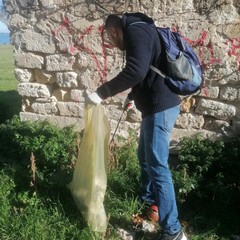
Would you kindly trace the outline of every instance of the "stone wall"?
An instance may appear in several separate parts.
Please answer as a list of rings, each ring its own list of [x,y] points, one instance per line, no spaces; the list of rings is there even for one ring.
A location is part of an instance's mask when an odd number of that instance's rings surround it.
[[[184,136],[191,136],[200,132],[207,137],[219,137],[239,132],[240,126],[240,26],[240,5],[239,0],[143,0],[96,1],[71,0],[2,0],[9,15],[8,20],[8,26],[11,32],[11,42],[14,47],[15,69],[15,74],[19,82],[18,91],[22,98],[22,109],[20,116],[22,120],[42,120],[46,119],[61,126],[75,124],[78,130],[84,128],[84,103],[86,92],[95,90],[98,85],[109,80],[120,71],[124,63],[122,54],[105,43],[102,33],[102,25],[108,13],[117,13],[121,14],[126,11],[132,12],[139,11],[149,14],[159,26],[168,26],[180,32],[195,49],[203,66],[206,88],[198,95],[183,99],[182,104],[182,111],[177,121],[173,134],[173,146]],[[112,130],[114,130],[122,111],[121,105],[127,93],[123,93],[103,102],[110,121]],[[140,115],[135,109],[125,114],[123,123],[119,127],[118,135],[126,135],[128,128],[139,129]]]

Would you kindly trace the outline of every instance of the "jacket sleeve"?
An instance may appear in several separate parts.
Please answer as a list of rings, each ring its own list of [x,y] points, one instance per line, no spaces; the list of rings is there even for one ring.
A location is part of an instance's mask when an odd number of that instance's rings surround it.
[[[133,87],[145,78],[149,70],[149,66],[152,60],[153,54],[153,40],[149,32],[137,25],[132,26],[128,27],[125,37],[126,57],[126,65],[122,71],[115,77],[98,88],[97,91],[98,95],[103,99],[105,99],[108,97],[113,96],[128,89]]]

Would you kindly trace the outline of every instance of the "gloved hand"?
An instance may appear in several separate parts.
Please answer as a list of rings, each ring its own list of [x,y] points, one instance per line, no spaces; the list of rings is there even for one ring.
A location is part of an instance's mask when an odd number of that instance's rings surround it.
[[[129,99],[128,96],[125,100],[124,104],[123,105],[124,110],[128,110],[127,111],[133,108],[134,104],[134,101]]]
[[[92,104],[97,105],[101,103],[102,101],[102,100],[96,92],[92,92],[94,93],[89,93],[91,94],[87,95],[86,99],[86,103],[88,104]]]

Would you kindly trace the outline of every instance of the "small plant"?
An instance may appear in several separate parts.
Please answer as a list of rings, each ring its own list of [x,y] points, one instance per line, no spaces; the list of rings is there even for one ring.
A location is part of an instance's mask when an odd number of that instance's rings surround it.
[[[17,117],[15,117],[4,124],[0,124],[0,141],[1,143],[0,148],[1,156],[8,159],[8,161],[17,161],[26,167],[29,163],[29,157],[32,152],[35,156],[35,160],[38,167],[38,170],[36,174],[38,181],[44,181],[50,185],[58,184],[59,185],[65,185],[70,181],[70,177],[72,173],[72,166],[77,157],[77,150],[78,146],[77,139],[80,136],[75,132],[74,132],[72,127],[68,127],[61,129],[47,122],[23,122]]]
[[[72,198],[71,194],[66,185],[72,178],[72,167],[77,155],[77,150],[80,138],[71,128],[59,129],[47,123],[38,123],[22,122],[16,117],[0,126],[0,203],[0,239],[6,240],[31,239],[58,239],[103,240],[100,236],[89,229],[83,219]],[[178,165],[172,169],[173,179],[175,183],[178,202],[183,199],[185,203],[179,203],[180,221],[183,212],[184,219],[188,224],[186,228],[191,239],[216,239],[227,240],[232,235],[239,235],[240,195],[240,137],[233,138],[222,141],[212,141],[198,136],[193,139],[185,139],[178,157]],[[131,215],[137,212],[142,207],[138,200],[138,196],[140,188],[140,170],[137,157],[137,136],[131,132],[129,139],[119,139],[118,144],[111,152],[114,159],[110,164],[108,175],[108,186],[104,203],[109,221],[107,232],[104,239],[112,240],[120,239],[116,232],[116,227],[121,227],[127,230],[131,230]]]
[[[111,150],[113,154],[111,160],[109,172],[108,177],[109,181],[108,182],[108,186],[115,194],[119,194],[123,196],[126,192],[127,193],[135,195],[139,193],[136,190],[140,188],[140,170],[138,161],[137,156],[137,136],[131,131],[128,139],[124,139],[118,138],[118,146],[114,146]]]
[[[183,141],[183,145],[179,153],[179,164],[173,171],[173,178],[175,183],[178,200],[184,200],[187,209],[192,209],[194,214],[205,220],[205,228],[211,226],[216,227],[216,231],[223,231],[225,234],[230,233],[238,233],[240,223],[239,219],[240,209],[239,203],[240,199],[240,137],[238,136],[229,139],[213,141],[198,136],[192,139],[186,139]]]
[[[178,198],[182,200],[190,193],[194,191],[199,193],[198,194],[200,197],[202,193],[198,191],[199,186],[204,179],[209,170],[212,168],[214,162],[218,160],[222,156],[222,152],[225,144],[221,141],[217,141],[215,142],[204,138],[199,135],[192,139],[184,139],[182,142],[182,146],[179,153],[178,157],[179,159],[179,163],[177,167],[173,171],[173,177],[175,185],[177,192]]]

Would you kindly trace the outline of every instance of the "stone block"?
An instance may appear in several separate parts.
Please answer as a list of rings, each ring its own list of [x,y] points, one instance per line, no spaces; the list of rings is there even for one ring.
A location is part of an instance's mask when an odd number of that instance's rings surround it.
[[[44,84],[51,84],[55,82],[55,79],[53,75],[49,73],[42,69],[35,69],[34,71],[34,75],[37,83]]]
[[[230,127],[229,123],[226,121],[221,120],[217,120],[213,118],[207,118],[205,121],[204,128],[210,131],[215,131],[217,132],[221,130],[222,129]]]
[[[228,24],[224,25],[224,28],[223,25],[221,25],[218,27],[220,31],[221,28],[222,33],[229,37],[230,38],[235,38],[239,37],[239,35],[240,23],[238,22],[233,23],[235,22],[231,23],[233,24]],[[238,7],[239,9],[239,6]]]
[[[197,105],[196,111],[194,112],[204,115],[212,116],[219,119],[226,120],[236,115],[236,107],[232,105],[219,102],[211,100],[201,99],[200,99]]]
[[[27,19],[23,17],[19,14],[13,14],[15,15],[10,15],[8,21],[8,23],[11,28],[12,29],[16,29],[16,30],[21,28],[25,26],[27,21]]]
[[[63,73],[57,73],[56,76],[56,80],[57,84],[61,87],[70,88],[78,87],[78,83],[77,78],[78,77],[77,73],[73,72],[65,72]]]
[[[83,90],[72,89],[70,93],[71,99],[72,100],[77,102],[81,102],[84,103],[85,101],[85,96],[84,98],[85,91]]]
[[[33,75],[31,70],[25,69],[15,68],[14,73],[17,80],[22,83],[27,82],[32,82],[34,80]]]
[[[6,0],[3,2],[3,4],[7,13],[12,14],[14,14],[15,12],[15,14],[19,12],[19,6],[17,2],[16,1]]]
[[[189,113],[184,113],[178,116],[180,117],[177,118],[175,126],[178,128],[189,129],[201,129],[204,124],[204,117],[200,115],[196,115]]]
[[[70,94],[69,90],[58,88],[59,89],[55,89],[52,94],[57,100],[58,101],[70,101],[72,100]]]
[[[16,66],[24,68],[31,68],[29,69],[38,68],[42,68],[42,64],[44,63],[44,58],[41,56],[31,53],[18,52],[14,54],[14,55]]]
[[[203,88],[200,94],[200,96],[206,97],[209,98],[214,99],[218,98],[219,94],[219,87],[216,87],[206,86],[205,90],[204,88]]]
[[[85,52],[81,52],[77,54],[77,63],[79,68],[83,68],[95,66],[96,64],[96,63],[93,58],[92,58],[90,54],[88,54]]]
[[[45,53],[50,54],[54,53],[56,49],[55,48],[55,44],[52,39],[52,36],[47,35],[34,32],[35,31],[31,31],[27,30],[29,31],[25,31],[22,36],[22,40],[26,45],[26,49],[29,51]]]
[[[55,3],[55,1],[53,0],[40,0],[41,5],[45,8],[47,8],[54,5]]]
[[[16,32],[11,34],[10,43],[12,45],[14,45],[14,50],[15,52],[17,48],[18,50],[21,46],[21,39],[22,37],[20,32]],[[16,55],[14,54],[13,54],[14,56]]]
[[[56,102],[46,103],[40,103],[36,102],[32,104],[31,107],[34,113],[45,115],[54,115],[58,113],[58,108],[56,106],[57,103]]]
[[[36,0],[18,0],[19,4],[24,8],[34,8],[38,6],[38,1]]]
[[[232,87],[226,86],[222,88],[220,92],[220,99],[223,100],[232,101],[238,99],[238,93],[239,89],[234,87]]]
[[[45,97],[37,98],[34,100],[38,103],[47,103],[56,102],[56,99],[52,96],[50,97]]]
[[[84,115],[84,104],[72,102],[59,102],[58,101],[57,106],[59,110],[60,116],[79,117]]]
[[[21,96],[32,97],[37,97],[35,98],[44,97],[49,97],[51,96],[51,92],[52,88],[50,85],[46,85],[35,83],[20,83],[18,86],[18,91]]]
[[[71,55],[75,55],[77,52],[81,51],[80,48],[76,42],[75,37],[76,39],[75,35],[69,35],[69,30],[67,28],[63,28],[60,33],[56,34],[55,34],[54,38],[55,37],[57,44],[58,47],[61,53],[67,53]]]
[[[226,4],[219,4],[218,2],[212,3],[214,4],[209,3],[209,9],[214,7],[215,11],[212,11],[208,16],[210,21],[213,22],[214,22],[215,25],[220,25],[218,24],[225,23],[227,26],[229,23],[236,22],[235,19],[239,16],[231,1],[228,1],[224,3]]]
[[[100,77],[98,73],[97,72],[93,72],[88,69],[86,71],[82,71],[79,75],[78,77],[79,81],[79,84],[81,88],[87,88],[85,89],[95,90],[98,85],[100,81]]]
[[[205,79],[208,79],[216,85],[227,85],[225,84],[237,85],[240,80],[240,75],[238,72],[236,62],[236,58],[234,57],[229,58],[229,57],[222,55],[222,61],[223,59],[221,66],[215,67],[216,68],[211,68],[204,70],[204,73]],[[228,49],[228,47],[226,47],[225,50]]]
[[[46,56],[46,70],[49,71],[68,71],[73,69],[73,65],[75,62],[75,57],[67,54],[56,54],[52,55]]]
[[[64,6],[65,7],[69,6],[73,4],[73,0],[53,0],[54,3],[59,6],[62,7]]]
[[[35,27],[35,31],[42,34],[50,36],[54,35],[53,34],[52,29],[56,28],[55,27],[54,23],[48,19],[41,19],[41,21],[36,23]],[[54,38],[54,41],[56,44],[55,40]]]
[[[85,124],[84,119],[80,118],[68,117],[59,116],[43,115],[34,113],[26,112],[20,112],[20,117],[21,121],[34,121],[38,122],[47,121],[50,123],[55,125],[61,128],[67,127],[69,126],[73,126],[75,131],[79,131],[80,132],[85,126]]]
[[[115,105],[104,105],[104,107],[107,117],[112,120],[118,121],[123,111],[122,107],[118,107]],[[127,115],[126,111],[122,117],[122,121],[125,121],[127,116]]]

